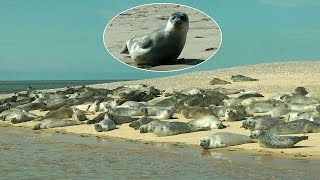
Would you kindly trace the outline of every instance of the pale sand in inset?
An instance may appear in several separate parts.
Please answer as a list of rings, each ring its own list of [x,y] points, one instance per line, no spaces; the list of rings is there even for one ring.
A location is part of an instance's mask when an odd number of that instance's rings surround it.
[[[178,59],[184,58],[185,62],[181,64],[167,65],[163,65],[147,68],[145,69],[160,71],[164,71],[177,70],[191,67],[206,60],[214,54],[218,49],[222,40],[220,30],[216,23],[212,21],[209,17],[197,10],[182,6],[178,6],[173,4],[155,4],[151,5],[143,6],[137,8],[131,9],[114,18],[104,32],[104,43],[110,53],[125,64],[136,67],[136,65],[127,54],[120,54],[122,48],[126,41],[133,37],[148,34],[155,30],[166,26],[168,19],[173,12],[182,12],[187,14],[189,18],[189,29],[185,46]]]
[[[275,95],[281,93],[293,92],[297,86],[304,86],[308,91],[320,93],[320,83],[317,78],[320,77],[320,61],[305,61],[303,62],[291,62],[281,63],[263,64],[250,66],[238,67],[213,71],[192,73],[177,76],[153,79],[125,82],[118,82],[105,84],[93,85],[93,87],[102,88],[114,88],[124,84],[139,84],[141,83],[151,85],[163,90],[179,90],[190,87],[213,88],[218,86],[209,85],[210,80],[216,77],[230,81],[230,76],[240,74],[254,78],[258,78],[260,81],[244,82],[232,82],[232,84],[224,85],[221,87],[236,88],[242,88],[246,90],[252,90],[257,91],[266,96]],[[93,125],[83,125],[59,128],[53,130],[64,131],[70,133],[92,135],[102,137],[112,137],[151,142],[161,142],[179,144],[184,144],[194,146],[199,146],[199,139],[210,134],[223,131],[249,135],[251,131],[240,128],[242,122],[224,122],[230,126],[225,129],[197,132],[164,137],[157,137],[153,134],[149,133],[145,134],[141,134],[131,128],[126,124],[120,125],[118,129],[108,132],[95,132]],[[259,153],[294,158],[320,159],[320,133],[309,133],[309,139],[298,143],[296,148],[284,149],[269,149],[260,147],[257,143],[248,144],[225,148],[212,151],[222,151],[226,150],[231,151]],[[35,122],[28,122],[13,126],[24,126],[31,127]],[[180,115],[174,115],[178,118],[171,121],[188,121]],[[39,110],[32,113],[40,114]],[[95,117],[92,114],[90,118]],[[46,112],[40,112],[43,114]]]

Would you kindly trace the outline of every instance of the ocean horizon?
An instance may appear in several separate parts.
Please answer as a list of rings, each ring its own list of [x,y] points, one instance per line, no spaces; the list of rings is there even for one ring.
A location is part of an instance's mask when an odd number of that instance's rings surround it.
[[[112,82],[125,81],[132,81],[130,80],[9,80],[11,81],[0,80],[0,94],[14,93],[17,92],[24,91],[26,90],[28,86],[30,86],[35,90],[52,89],[56,88],[60,88],[74,86],[79,86],[97,84],[108,83]]]

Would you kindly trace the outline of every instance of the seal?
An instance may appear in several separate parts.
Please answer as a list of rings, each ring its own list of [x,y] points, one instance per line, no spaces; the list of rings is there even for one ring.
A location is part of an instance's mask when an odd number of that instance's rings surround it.
[[[72,119],[76,121],[83,121],[87,120],[87,118],[84,112],[84,111],[77,109],[79,108],[74,108],[74,112],[72,116]]]
[[[173,106],[168,107],[152,106],[148,106],[146,107],[147,111],[147,115],[150,116],[155,116],[156,119],[170,119],[172,116],[175,110],[175,107]]]
[[[72,120],[60,119],[48,118],[50,119],[45,119],[34,125],[32,129],[34,130],[45,129],[60,127],[70,126],[79,125],[83,123],[81,122]]]
[[[308,97],[301,95],[291,95],[291,96],[287,94],[286,94],[279,98],[285,103],[298,104],[315,104],[320,103],[320,101],[319,100]]]
[[[270,116],[266,115],[267,116],[257,116],[250,118],[249,118],[244,121],[243,122],[241,128],[249,129],[250,131],[259,130],[265,130],[269,129],[277,124],[282,123],[284,123],[285,122],[279,119],[275,118],[274,118]]]
[[[231,146],[239,145],[248,143],[252,143],[256,142],[253,140],[248,136],[238,134],[226,132],[219,132],[207,137],[205,137],[200,139],[200,145],[203,149],[220,148]]]
[[[219,119],[219,118],[213,115],[206,115],[208,116],[204,116],[200,118],[189,121],[188,123],[199,127],[210,127],[212,129],[222,129],[228,127],[224,125]]]
[[[124,116],[146,116],[148,114],[147,110],[148,109],[144,107],[140,108],[124,108],[120,107],[122,108],[110,109],[108,109],[107,113],[108,113]]]
[[[1,119],[5,121],[9,121],[13,124],[25,122],[30,121],[38,117],[37,115],[30,113],[18,110],[8,110],[1,113],[0,114],[0,119]]]
[[[294,90],[294,94],[299,95],[300,95],[304,96],[308,94],[308,92],[305,87],[298,87]]]
[[[157,119],[145,117],[141,117],[143,118],[139,118],[138,120],[132,121],[129,125],[129,127],[131,127],[135,129],[135,130],[139,130],[141,126],[149,123],[153,121],[156,121]]]
[[[301,120],[297,120],[289,122],[278,124],[269,129],[268,131],[273,134],[283,135],[286,134],[291,134],[310,133],[315,133],[320,132],[320,124],[304,119],[299,119]]]
[[[250,138],[254,139],[258,139],[260,146],[270,148],[291,148],[297,143],[303,140],[307,140],[308,138],[308,136],[279,136],[271,133],[271,132],[263,130],[256,130],[252,132],[251,133]]]
[[[125,54],[126,53],[130,54],[132,60],[139,66],[153,66],[165,64],[170,64],[177,63],[177,59],[185,45],[187,34],[189,27],[189,21],[188,16],[184,13],[179,12],[175,12],[170,16],[165,28],[161,28],[152,32],[152,33],[142,36],[135,37],[127,41],[121,52],[121,53]]]
[[[208,83],[211,85],[219,85],[232,84],[230,82],[223,80],[222,80],[218,78],[214,78]]]
[[[115,115],[117,114],[106,113],[105,115],[105,119],[108,118],[113,121],[116,125],[118,125],[126,123],[130,123],[135,120],[137,120],[137,118],[133,118],[129,116],[125,116]]]
[[[237,121],[244,120],[246,115],[245,112],[245,111],[238,110],[234,109],[227,109],[225,113],[225,117],[224,120],[227,121]]]
[[[108,114],[106,112],[104,119],[100,122],[96,124],[94,124],[94,127],[97,132],[109,131],[115,129],[116,129],[116,124],[110,119]]]
[[[210,130],[210,127],[201,127],[195,126],[191,124],[183,122],[176,122],[158,121],[153,121],[149,123],[140,127],[140,133],[144,133],[151,132],[158,136],[169,136],[174,135],[199,131],[203,131]]]
[[[67,107],[67,108],[62,107],[62,108],[59,109],[54,111],[51,111],[44,116],[36,119],[36,121],[40,121],[46,119],[62,119],[71,118],[74,113],[74,109],[72,108]]]
[[[253,81],[258,81],[258,79],[251,78],[246,76],[240,75],[232,75],[231,78],[232,81],[234,82],[238,82]]]
[[[200,118],[204,116],[210,115],[214,115],[214,113],[212,109],[211,108],[201,107],[185,107],[180,111],[183,116],[188,119],[193,118]]]
[[[99,111],[100,109],[100,100],[96,100],[94,103],[88,106],[87,111],[89,111],[95,113]]]
[[[259,113],[266,113],[273,109],[274,108],[278,105],[278,102],[274,102],[262,101],[263,102],[258,102],[248,106],[248,107],[245,108],[246,113],[250,114]]]

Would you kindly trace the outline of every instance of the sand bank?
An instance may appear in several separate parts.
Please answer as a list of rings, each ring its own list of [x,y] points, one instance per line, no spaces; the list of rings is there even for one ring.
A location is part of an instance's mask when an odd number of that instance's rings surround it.
[[[232,84],[224,85],[222,87],[235,88],[242,88],[246,90],[252,90],[257,91],[267,96],[288,92],[292,92],[298,86],[304,86],[311,92],[320,92],[320,83],[317,79],[320,74],[320,61],[294,62],[280,63],[264,64],[232,68],[205,72],[200,72],[170,77],[135,81],[110,83],[106,84],[92,85],[93,87],[102,88],[113,88],[125,84],[139,84],[141,83],[151,85],[163,90],[179,90],[190,87],[210,88],[219,87],[216,85],[209,85],[209,81],[215,77],[229,81],[231,75],[241,74],[260,79],[259,81],[245,82],[232,82]],[[145,134],[141,134],[128,126],[128,124],[119,125],[117,130],[106,132],[95,132],[93,125],[85,125],[57,128],[52,129],[55,131],[62,131],[68,133],[97,136],[102,137],[110,137],[126,139],[136,141],[155,142],[179,144],[184,145],[199,146],[199,139],[203,137],[214,133],[223,131],[249,135],[251,131],[240,129],[242,121],[238,122],[225,122],[229,127],[225,129],[197,132],[164,137],[157,137],[153,134],[149,133]],[[310,133],[308,140],[299,142],[295,148],[285,149],[274,149],[262,148],[256,143],[246,144],[227,148],[210,150],[211,151],[233,151],[258,153],[283,157],[314,159],[320,159],[320,133]],[[169,121],[188,121],[179,114],[173,116],[178,119],[172,119]],[[35,122],[27,122],[13,126],[32,127]],[[47,112],[33,111],[33,113],[41,115]],[[87,116],[92,118],[98,114]]]

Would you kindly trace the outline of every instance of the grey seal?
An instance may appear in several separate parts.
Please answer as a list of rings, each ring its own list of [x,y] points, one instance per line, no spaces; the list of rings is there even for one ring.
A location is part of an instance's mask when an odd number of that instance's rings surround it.
[[[99,111],[100,109],[100,100],[96,100],[94,103],[88,106],[87,111],[95,113]]]
[[[57,119],[49,118],[50,119],[45,119],[34,125],[32,129],[34,130],[45,129],[60,127],[71,126],[83,124],[81,122],[72,120],[61,119]]]
[[[9,121],[13,124],[25,122],[30,121],[34,119],[40,117],[34,114],[18,110],[8,110],[1,113],[0,114],[0,119],[4,120],[5,121]]]
[[[240,75],[232,75],[231,78],[232,81],[237,82],[252,81],[258,81],[258,79],[251,78],[246,76]]]
[[[279,119],[267,115],[265,116],[257,116],[250,118],[249,118],[244,121],[243,122],[241,127],[247,129],[251,130],[249,131],[260,130],[265,130],[269,129],[277,124],[281,123],[285,123],[285,122]]]
[[[303,140],[307,140],[308,138],[308,136],[280,136],[273,134],[268,131],[262,130],[256,130],[252,132],[251,133],[250,137],[253,139],[258,139],[260,146],[270,148],[291,148],[297,143]]]
[[[227,109],[225,113],[225,117],[224,120],[227,121],[237,121],[244,120],[246,116],[246,115],[245,111],[241,110],[243,111],[239,110],[233,109]]]
[[[129,125],[129,127],[131,127],[135,129],[136,130],[140,129],[141,126],[149,123],[153,121],[156,121],[157,119],[147,117],[144,117],[140,118],[138,120],[132,121]]]
[[[217,148],[221,148],[229,146],[241,145],[242,144],[251,143],[256,142],[249,137],[249,136],[238,134],[226,132],[219,132],[207,137],[205,137],[200,139],[200,146],[205,149]]]
[[[218,85],[231,84],[230,82],[223,80],[222,80],[218,78],[214,78],[208,83],[211,85]]]
[[[185,45],[187,34],[189,27],[189,21],[188,16],[184,13],[179,12],[175,12],[170,16],[167,24],[165,28],[161,28],[152,32],[152,33],[142,36],[135,37],[127,41],[121,52],[122,53],[129,53],[133,61],[139,66],[153,66],[165,64],[169,64],[176,63],[177,59]]]
[[[210,127],[201,127],[195,126],[191,124],[183,122],[175,122],[157,121],[153,121],[149,123],[140,127],[140,133],[144,133],[151,132],[157,135],[158,136],[169,136],[174,135],[199,131],[203,131],[210,130]]]
[[[185,107],[180,110],[182,111],[180,111],[183,116],[188,119],[193,118],[200,118],[204,116],[210,115],[214,115],[214,113],[212,109],[211,108],[201,107]]]
[[[67,107],[67,108],[66,108],[63,107],[59,109],[54,111],[51,111],[44,116],[40,118],[35,119],[39,121],[46,119],[52,118],[57,119],[62,119],[71,118],[74,113],[74,109],[72,108]]]
[[[308,92],[305,87],[297,87],[295,90],[294,94],[299,95],[303,95],[304,96],[308,94]]]
[[[210,127],[212,129],[222,129],[227,127],[219,120],[219,118],[213,115],[206,115],[208,116],[204,116],[200,118],[189,121],[188,123],[199,127]]]
[[[304,119],[299,119],[301,120],[297,120],[289,122],[278,124],[274,126],[268,130],[271,133],[281,135],[287,134],[291,134],[310,133],[315,133],[320,132],[320,124]]]
[[[78,121],[83,121],[87,120],[87,118],[84,112],[85,111],[80,110],[76,108],[74,108],[74,112],[72,116],[72,119]]]
[[[116,124],[110,119],[108,114],[106,112],[104,119],[100,122],[96,124],[94,124],[94,127],[97,132],[109,131],[115,129],[116,129]]]

